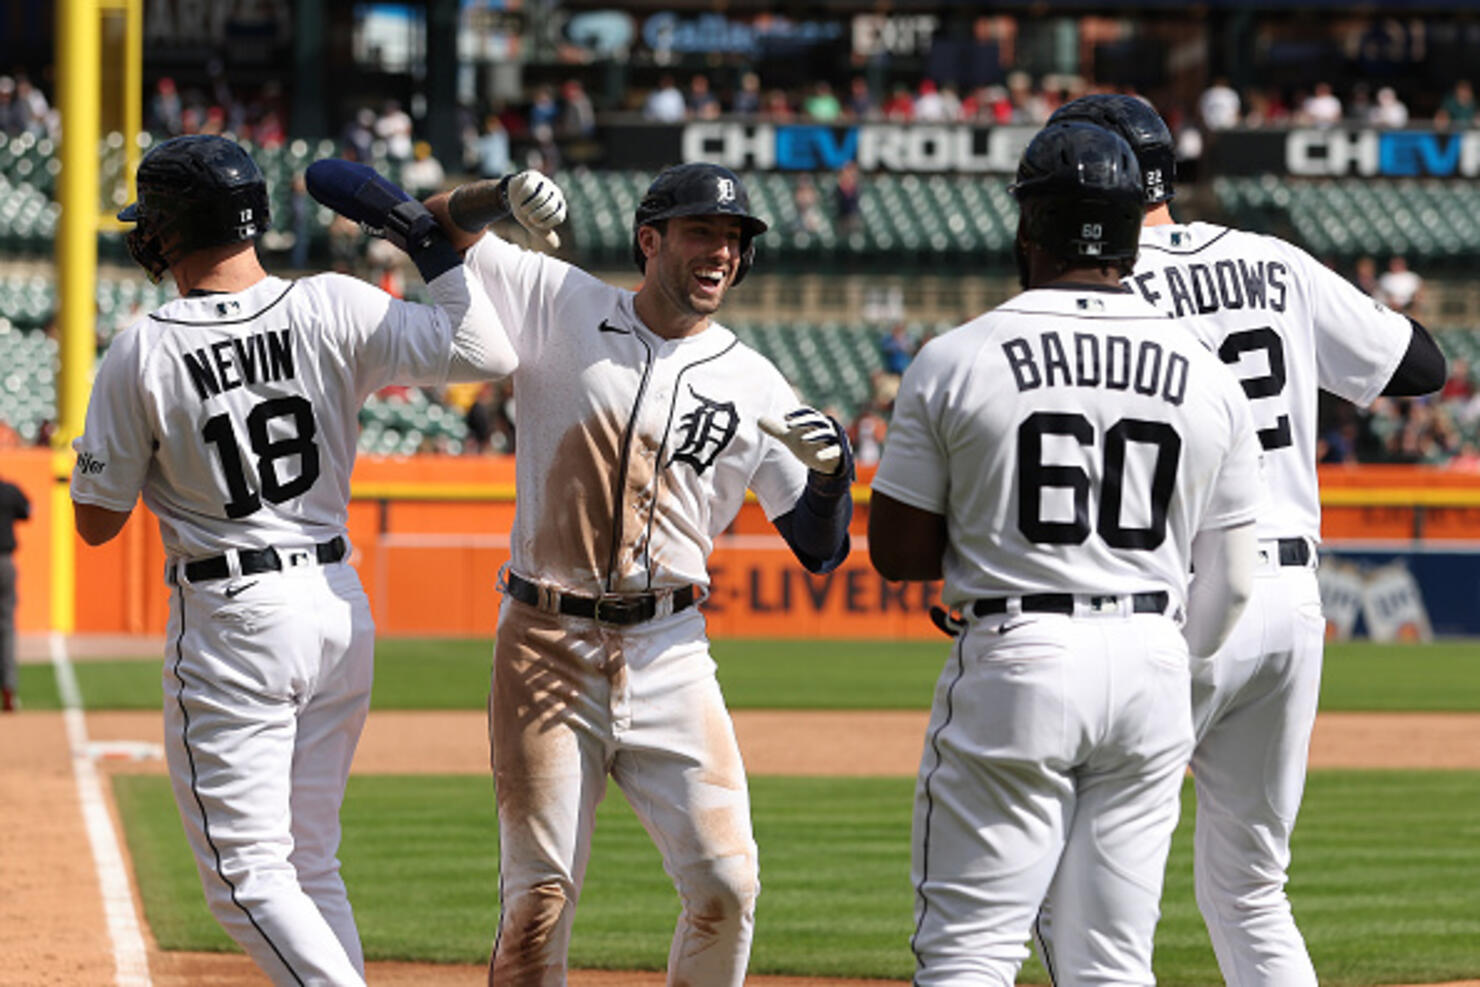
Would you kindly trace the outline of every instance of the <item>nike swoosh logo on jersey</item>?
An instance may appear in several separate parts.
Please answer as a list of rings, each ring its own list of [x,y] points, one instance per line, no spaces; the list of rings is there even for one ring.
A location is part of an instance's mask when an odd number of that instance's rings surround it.
[[[241,593],[250,588],[256,585],[258,581],[254,580],[249,582],[230,587],[225,590],[225,595],[229,598],[234,598]]]
[[[1005,622],[996,628],[998,633],[1004,635],[1011,631],[1027,625],[1032,621],[1026,620],[1022,620],[1014,623]]]
[[[607,321],[603,320],[599,325],[599,331],[603,332],[623,334],[630,334],[630,330],[609,324]]]

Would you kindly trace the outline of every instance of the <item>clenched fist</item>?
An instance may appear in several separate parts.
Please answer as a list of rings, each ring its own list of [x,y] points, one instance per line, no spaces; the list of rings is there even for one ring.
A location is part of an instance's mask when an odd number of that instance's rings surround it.
[[[527,170],[506,178],[505,195],[508,209],[519,224],[532,233],[541,236],[553,248],[559,248],[560,240],[554,229],[566,219],[567,207],[563,193],[551,179],[537,171]]]

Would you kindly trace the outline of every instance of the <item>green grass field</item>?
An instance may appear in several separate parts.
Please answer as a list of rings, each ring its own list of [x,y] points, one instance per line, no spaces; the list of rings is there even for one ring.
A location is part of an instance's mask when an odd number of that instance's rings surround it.
[[[1312,774],[1296,842],[1290,895],[1324,985],[1356,985],[1460,979],[1480,972],[1480,785],[1472,772],[1325,772]],[[752,972],[909,978],[912,897],[908,879],[911,779],[753,778],[753,811],[763,870]],[[344,809],[345,839],[341,855],[368,957],[478,963],[485,960],[496,916],[496,834],[489,781],[470,777],[354,777]],[[599,812],[590,872],[573,934],[572,963],[583,967],[662,970],[677,909],[676,898],[649,839],[615,788]],[[163,948],[231,949],[204,906],[165,778],[124,774],[113,779],[150,925]],[[1220,979],[1194,900],[1191,882],[1191,785],[1170,860],[1155,967],[1160,984],[1204,987]],[[1047,982],[1036,962],[1025,968],[1025,982]]]
[[[731,708],[818,709],[926,709],[948,649],[944,637],[938,642],[717,641],[713,647],[721,681]],[[1447,641],[1428,645],[1341,643],[1328,647],[1322,687],[1322,709],[1332,711],[1480,711],[1480,643]],[[484,639],[388,639],[377,642],[375,709],[484,709],[488,692],[491,641]],[[76,662],[75,669],[86,707],[98,709],[158,709],[160,704],[161,659]],[[23,665],[20,691],[29,709],[57,708],[60,700],[48,665]]]
[[[1295,841],[1291,897],[1325,985],[1430,982],[1480,976],[1480,772],[1314,771]],[[755,777],[752,792],[763,885],[752,968],[754,972],[908,978],[912,898],[908,878],[911,779],[818,779]],[[342,857],[369,958],[482,963],[496,921],[497,839],[491,783],[484,777],[354,777],[347,796]],[[716,642],[715,655],[733,708],[926,708],[947,645],[942,641],[916,643]],[[572,961],[577,966],[662,969],[678,904],[651,842],[614,787],[599,816],[592,863],[574,934]],[[165,778],[119,774],[113,782],[150,928],[165,949],[233,949],[206,911]],[[1328,651],[1321,706],[1328,710],[1480,710],[1480,647],[1449,641],[1433,646],[1333,645]],[[376,709],[482,709],[487,692],[488,640],[383,640],[377,646]],[[1160,984],[1200,986],[1220,980],[1190,887],[1191,791],[1170,862],[1155,960]],[[88,708],[158,709],[161,664],[152,660],[76,663],[77,676]],[[23,666],[22,691],[30,710],[58,704],[47,667]],[[1047,982],[1034,960],[1024,969],[1023,982]]]

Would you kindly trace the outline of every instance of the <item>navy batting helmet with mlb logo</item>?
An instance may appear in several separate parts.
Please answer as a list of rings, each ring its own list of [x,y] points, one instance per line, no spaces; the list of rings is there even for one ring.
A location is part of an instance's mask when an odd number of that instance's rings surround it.
[[[1129,143],[1141,168],[1146,205],[1153,205],[1172,200],[1175,195],[1175,144],[1166,123],[1151,105],[1139,97],[1117,94],[1091,94],[1076,99],[1060,107],[1049,119],[1049,123],[1077,120],[1093,123],[1115,132]]]
[[[119,220],[138,224],[125,240],[132,257],[147,271],[152,281],[158,282],[167,269],[185,255],[199,249],[253,239],[262,235],[269,226],[268,190],[264,176],[249,154],[233,141],[214,135],[189,135],[166,140],[147,152],[140,164],[137,176],[137,199],[117,214]]]
[[[1141,173],[1131,146],[1116,133],[1090,123],[1069,121],[1048,124],[1032,139],[1021,157],[1015,180],[1009,190],[1021,205],[1023,237],[1046,253],[1068,263],[1135,262],[1143,217]]]
[[[634,260],[639,271],[645,273],[646,259],[637,240],[637,232],[641,227],[684,216],[737,216],[741,222],[741,258],[733,283],[738,285],[753,263],[755,250],[754,238],[768,229],[768,224],[752,213],[744,184],[734,172],[722,166],[708,163],[687,163],[665,169],[651,183],[636,211],[633,228],[633,246]]]

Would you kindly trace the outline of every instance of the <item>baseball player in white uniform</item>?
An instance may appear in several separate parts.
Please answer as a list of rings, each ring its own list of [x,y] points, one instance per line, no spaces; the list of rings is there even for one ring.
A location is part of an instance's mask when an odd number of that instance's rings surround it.
[[[847,556],[852,459],[842,427],[799,401],[780,371],[713,318],[727,292],[745,277],[766,224],[751,214],[744,185],[729,169],[697,162],[666,169],[652,182],[635,216],[633,250],[644,281],[636,292],[613,286],[549,255],[525,251],[494,236],[453,236],[496,308],[519,356],[516,508],[493,666],[489,721],[500,830],[500,919],[488,977],[496,985],[563,985],[571,925],[586,869],[595,811],[612,777],[655,841],[683,904],[667,962],[669,984],[741,985],[748,961],[759,882],[744,770],[697,604],[708,586],[707,557],[751,490],[808,571],[829,572]],[[506,191],[510,203],[543,201],[544,187],[515,178]],[[458,192],[427,202],[452,226]]]
[[[937,686],[916,789],[913,825],[916,985],[1010,985],[1027,953],[1032,923],[1052,885],[1058,935],[1047,963],[1055,984],[1152,984],[1151,957],[1160,891],[1193,735],[1189,701],[1189,655],[1209,655],[1226,634],[1249,588],[1254,518],[1260,495],[1257,445],[1248,408],[1232,375],[1210,353],[1119,283],[1134,263],[1140,214],[1140,173],[1128,144],[1102,128],[1074,123],[1046,127],[1025,150],[1013,189],[1021,209],[1017,249],[1026,293],[924,345],[904,376],[872,493],[869,553],[886,579],[944,579],[943,601],[957,611],[955,645]]]
[[[1251,406],[1264,461],[1271,503],[1259,516],[1255,592],[1236,628],[1211,662],[1197,663],[1193,696],[1198,743],[1192,760],[1197,796],[1195,863],[1197,896],[1225,981],[1239,987],[1300,987],[1318,982],[1285,893],[1292,832],[1303,791],[1311,735],[1316,715],[1325,626],[1315,571],[1321,519],[1316,467],[1317,396],[1320,388],[1365,407],[1380,395],[1419,395],[1439,390],[1448,374],[1443,356],[1424,327],[1370,299],[1301,249],[1275,238],[1204,223],[1176,224],[1167,205],[1174,196],[1174,148],[1169,130],[1151,105],[1131,96],[1092,95],[1065,104],[1051,119],[1090,121],[1116,131],[1130,143],[1143,169],[1146,212],[1136,270],[1126,282],[1139,296],[1191,332],[1234,371]]]
[[[112,343],[98,367],[72,481],[77,530],[89,544],[101,544],[120,532],[140,495],[159,520],[171,597],[163,680],[166,756],[181,817],[213,915],[276,984],[363,985],[362,947],[336,856],[340,840],[339,808],[371,693],[374,622],[349,556],[346,521],[361,402],[388,383],[430,384],[507,375],[518,361],[487,298],[425,208],[369,174],[343,192],[416,260],[439,307],[406,304],[359,280],[331,273],[290,282],[265,274],[254,247],[269,221],[266,182],[247,152],[220,136],[189,136],[166,141],[147,153],[138,172],[138,199],[118,217],[137,224],[127,239],[132,254],[156,282],[168,269],[182,296],[136,322]]]

